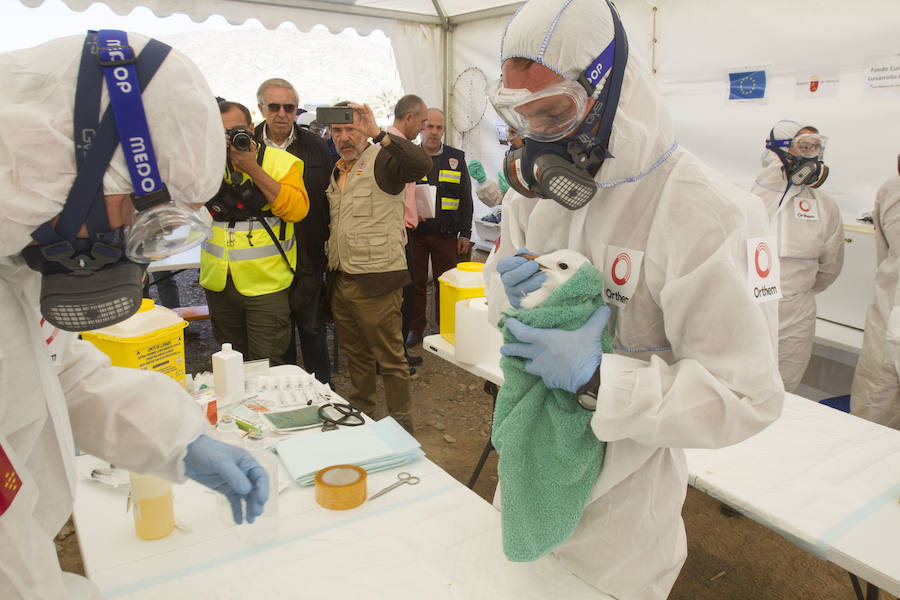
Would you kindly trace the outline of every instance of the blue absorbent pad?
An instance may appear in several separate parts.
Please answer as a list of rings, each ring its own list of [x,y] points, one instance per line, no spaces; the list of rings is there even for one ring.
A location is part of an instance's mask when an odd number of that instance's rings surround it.
[[[507,558],[513,561],[530,561],[538,559],[569,538],[575,530],[602,467],[606,444],[596,438],[590,426],[593,413],[581,408],[572,392],[547,388],[542,379],[525,371],[525,358],[503,356],[499,362],[506,381],[498,392],[493,423],[492,442],[499,455],[498,470],[502,510],[501,514],[503,547]],[[557,289],[538,307],[505,311],[505,316],[512,316],[531,327],[572,330],[579,328],[603,305],[603,276],[592,264],[584,263],[572,278]],[[602,341],[604,353],[612,352],[612,339],[605,328]],[[517,342],[505,325],[505,317],[500,321],[505,343]]]
[[[418,441],[391,417],[386,417],[380,421],[356,427],[343,427],[335,431],[310,433],[291,437],[279,442],[275,448],[292,477],[301,485],[313,485],[316,471],[337,464],[354,464],[370,472],[388,469],[417,460],[425,455]]]

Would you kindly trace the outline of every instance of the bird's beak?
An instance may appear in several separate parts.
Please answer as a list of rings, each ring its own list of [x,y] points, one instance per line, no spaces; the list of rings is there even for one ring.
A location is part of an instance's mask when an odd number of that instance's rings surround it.
[[[525,258],[529,260],[534,260],[538,262],[539,268],[540,269],[546,269],[547,267],[538,261],[539,255],[538,255],[522,253],[515,255]]]

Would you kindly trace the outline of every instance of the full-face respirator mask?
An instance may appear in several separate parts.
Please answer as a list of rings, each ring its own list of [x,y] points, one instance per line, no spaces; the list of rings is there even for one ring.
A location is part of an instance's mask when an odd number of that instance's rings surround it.
[[[628,53],[627,37],[615,8],[607,1],[614,25],[614,39],[587,67],[577,81],[564,81],[535,92],[524,89],[511,89],[503,87],[502,79],[494,83],[490,91],[490,99],[495,109],[509,126],[517,130],[524,143],[523,148],[510,148],[505,157],[503,167],[504,175],[511,187],[524,196],[548,198],[571,210],[576,210],[586,205],[596,195],[597,187],[594,178],[604,159],[613,157],[607,149],[621,90]],[[584,117],[589,98],[594,98],[594,103]]]
[[[821,160],[824,152],[826,137],[818,134],[810,133],[799,134],[788,140],[775,139],[775,131],[773,127],[766,143],[766,148],[774,152],[780,158],[787,179],[791,185],[799,186],[806,185],[813,188],[819,188],[828,177],[829,169]]]
[[[54,224],[46,222],[31,234],[35,242],[23,249],[22,254],[29,266],[42,273],[40,304],[42,316],[51,324],[65,331],[83,331],[101,328],[120,322],[137,312],[142,300],[142,279],[147,263],[182,252],[200,243],[211,234],[211,224],[196,212],[172,200],[159,172],[140,94],[165,60],[171,47],[151,38],[137,57],[124,31],[103,30],[88,33],[83,46],[74,106],[74,135],[77,175],[66,199],[63,210]],[[134,191],[129,198],[136,211],[134,224],[111,229],[103,189],[103,178],[120,141]],[[110,99],[102,118],[98,117],[104,78]],[[78,237],[83,225],[89,237]]]

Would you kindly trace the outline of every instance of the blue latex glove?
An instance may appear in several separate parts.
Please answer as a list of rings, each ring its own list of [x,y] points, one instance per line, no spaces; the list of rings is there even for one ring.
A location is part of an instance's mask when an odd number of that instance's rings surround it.
[[[499,170],[498,175],[498,185],[502,193],[505,194],[508,190],[510,186],[507,181],[503,172]]]
[[[487,179],[485,171],[481,162],[477,160],[472,160],[468,165],[468,169],[470,174],[476,181],[480,183],[484,183]]]
[[[184,462],[187,476],[208,487],[225,495],[231,504],[234,519],[237,524],[243,523],[242,498],[246,505],[246,521],[252,524],[256,517],[262,514],[264,505],[268,499],[269,482],[267,473],[248,452],[241,448],[212,439],[205,435],[201,435],[188,446]]]
[[[528,373],[540,376],[548,388],[560,389],[575,393],[580,387],[588,382],[601,362],[603,354],[602,345],[602,333],[610,315],[609,307],[601,305],[581,328],[570,331],[558,329],[542,329],[530,327],[514,318],[508,318],[505,323],[511,332],[520,342],[506,344],[501,347],[502,355],[526,358],[525,369]]]
[[[497,270],[505,287],[505,291],[511,305],[515,308],[520,308],[522,298],[529,293],[537,290],[547,278],[546,273],[540,272],[538,262],[517,255],[500,259],[497,264]],[[537,254],[525,248],[521,248],[516,254]]]

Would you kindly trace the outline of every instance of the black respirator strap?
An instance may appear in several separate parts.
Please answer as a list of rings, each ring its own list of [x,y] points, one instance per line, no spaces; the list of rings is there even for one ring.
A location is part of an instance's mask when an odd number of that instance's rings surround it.
[[[47,221],[31,235],[38,243],[46,244],[61,240],[74,241],[82,224],[89,221],[89,230],[94,226],[93,231],[104,231],[103,227],[96,229],[98,213],[102,213],[102,218],[106,223],[105,230],[109,230],[102,190],[103,177],[120,142],[111,107],[108,106],[84,157],[66,200],[55,229]],[[140,88],[142,93],[166,57],[171,47],[151,38],[137,58],[136,65]],[[95,89],[102,89],[102,67],[94,60],[88,70],[80,69],[75,104],[79,105],[78,97],[85,89],[90,90],[88,98],[95,96]],[[85,50],[96,52],[96,31],[85,39]],[[91,129],[90,123],[76,122],[75,127],[75,137],[80,138],[79,130]],[[87,108],[80,108],[83,116],[89,120]],[[85,60],[83,51],[82,66]],[[100,107],[98,98],[96,106]],[[77,112],[74,117],[79,118]],[[76,142],[76,156],[78,151]]]

